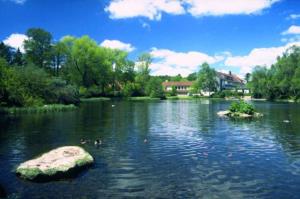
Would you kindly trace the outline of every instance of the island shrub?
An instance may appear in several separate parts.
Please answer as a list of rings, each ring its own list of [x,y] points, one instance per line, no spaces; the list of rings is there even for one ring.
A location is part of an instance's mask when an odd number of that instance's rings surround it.
[[[245,102],[246,101],[238,101],[240,102],[235,102],[231,103],[229,110],[230,112],[235,113],[242,113],[250,115],[253,115],[255,113],[255,109],[254,109],[253,105],[250,104]]]

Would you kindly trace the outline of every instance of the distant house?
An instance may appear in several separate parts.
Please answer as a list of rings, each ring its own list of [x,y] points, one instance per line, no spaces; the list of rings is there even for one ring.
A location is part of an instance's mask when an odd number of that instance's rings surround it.
[[[170,91],[168,92],[172,91],[173,86],[175,88],[178,95],[188,95],[191,89],[191,87],[193,83],[194,82],[188,81],[175,82],[173,81],[167,81],[162,83],[163,86],[165,91]]]
[[[218,86],[217,90],[219,91],[226,90],[233,90],[242,93],[249,93],[249,88],[248,90],[245,86],[245,81],[237,76],[238,75],[235,75],[230,72],[228,74],[220,72],[217,72],[217,78]],[[168,92],[172,91],[173,86],[176,90],[178,95],[187,95],[191,92],[191,88],[194,82],[190,81],[181,81],[177,82],[171,81],[166,81],[162,83],[164,90]],[[208,96],[212,94],[214,92],[208,91],[201,91],[201,94],[193,94],[196,95],[201,95]]]
[[[237,76],[233,74],[229,71],[228,75],[227,73],[217,72],[217,79],[219,87],[218,88],[219,91],[224,90],[235,90],[238,92],[249,93],[249,91],[245,86],[245,81]]]

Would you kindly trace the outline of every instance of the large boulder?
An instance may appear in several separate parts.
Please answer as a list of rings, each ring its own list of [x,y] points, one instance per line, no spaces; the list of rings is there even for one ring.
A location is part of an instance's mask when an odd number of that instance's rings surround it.
[[[35,159],[30,160],[23,163],[18,166],[16,171],[17,175],[24,179],[34,181],[46,181],[72,177],[76,175],[84,168],[93,164],[94,160],[90,154],[80,147],[74,146],[64,146],[66,147],[61,147],[44,154],[39,157]]]

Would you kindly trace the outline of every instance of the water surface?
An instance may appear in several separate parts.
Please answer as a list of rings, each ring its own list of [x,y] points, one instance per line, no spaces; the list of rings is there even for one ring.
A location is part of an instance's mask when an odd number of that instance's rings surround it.
[[[184,198],[300,198],[300,104],[254,102],[255,107],[266,116],[260,120],[252,121],[237,121],[221,118],[216,115],[217,111],[226,109],[230,102],[222,101],[198,100],[182,101],[165,101],[141,102],[119,101],[90,102],[82,105],[79,110],[70,112],[42,114],[27,114],[14,117],[0,116],[0,183],[12,197],[25,198]],[[67,145],[78,145],[81,138],[94,140],[100,137],[103,143],[98,149],[91,144],[83,147],[95,157],[96,162],[93,167],[79,176],[75,179],[40,184],[23,181],[17,178],[13,172],[18,164],[56,147]],[[290,123],[284,123],[283,120],[290,120]]]

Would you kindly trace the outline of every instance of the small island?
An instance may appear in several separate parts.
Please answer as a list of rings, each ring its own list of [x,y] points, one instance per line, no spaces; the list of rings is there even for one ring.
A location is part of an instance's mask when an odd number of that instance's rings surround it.
[[[253,106],[253,105],[241,100],[241,101],[231,103],[229,110],[224,111],[220,111],[216,114],[221,117],[241,118],[258,118],[263,116],[263,114],[256,112]]]
[[[64,178],[72,177],[84,168],[93,164],[94,160],[90,154],[80,147],[74,146],[64,146],[66,147],[61,147],[44,154],[38,158],[27,161],[19,165],[16,171],[17,175],[26,180],[41,182],[59,179]]]

